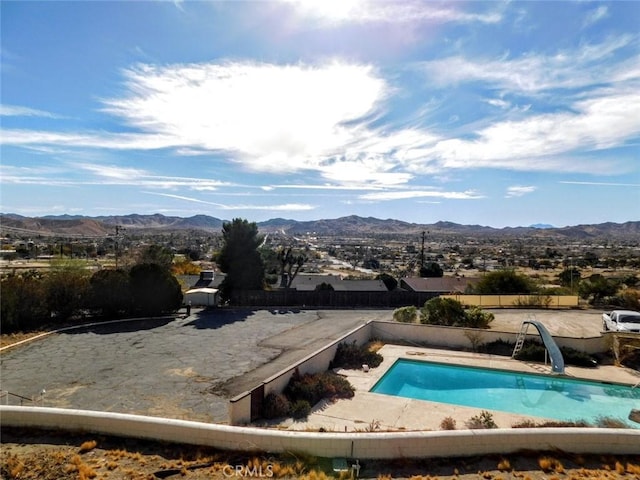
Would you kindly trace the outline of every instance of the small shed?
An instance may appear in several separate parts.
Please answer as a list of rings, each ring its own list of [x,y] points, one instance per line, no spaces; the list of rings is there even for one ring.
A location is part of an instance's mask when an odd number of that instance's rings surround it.
[[[205,288],[195,288],[188,290],[185,294],[184,299],[185,303],[189,303],[193,306],[218,306],[218,294],[219,290],[214,288],[203,287]]]

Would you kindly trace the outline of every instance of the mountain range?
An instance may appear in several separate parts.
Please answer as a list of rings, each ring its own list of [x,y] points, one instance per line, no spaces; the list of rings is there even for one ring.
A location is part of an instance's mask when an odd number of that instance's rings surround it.
[[[353,236],[370,234],[387,235],[419,234],[424,231],[431,234],[506,237],[549,236],[572,239],[604,238],[629,239],[640,239],[640,221],[631,221],[623,223],[607,223],[558,227],[545,224],[538,224],[525,227],[511,227],[499,228],[477,225],[463,225],[451,222],[442,221],[432,224],[423,224],[411,223],[393,219],[380,219],[353,215],[334,219],[325,219],[310,221],[301,221],[279,218],[257,223],[259,230],[262,234],[280,232],[292,235],[312,234],[321,235],[349,235]],[[137,214],[93,217],[76,215],[67,215],[36,217],[29,217],[13,214],[0,214],[0,227],[5,231],[34,235],[83,236],[105,236],[114,234],[116,226],[142,234],[150,234],[163,232],[192,230],[208,232],[220,232],[225,220],[205,215],[197,215],[186,218],[159,214],[145,215]]]

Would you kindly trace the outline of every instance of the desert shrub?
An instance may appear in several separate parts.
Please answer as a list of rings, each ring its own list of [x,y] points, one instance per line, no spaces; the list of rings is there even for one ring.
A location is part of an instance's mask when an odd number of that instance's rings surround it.
[[[416,323],[418,309],[414,306],[408,306],[402,307],[394,310],[393,315],[393,320],[398,322],[405,323]]]
[[[270,419],[282,417],[289,415],[291,408],[290,402],[285,395],[274,393],[269,393],[265,398],[263,402],[263,414],[264,418]]]
[[[628,428],[628,425],[623,421],[618,418],[613,417],[599,416],[596,420],[596,425],[601,428]]]
[[[592,427],[592,425],[587,422],[583,420],[573,421],[565,421],[553,420],[538,422],[528,419],[526,419],[512,424],[512,428],[549,428],[568,427],[572,427],[583,428]]]
[[[310,403],[306,400],[296,400],[291,406],[290,415],[295,419],[300,419],[308,417],[311,411],[311,407]]]
[[[590,355],[584,352],[579,351],[570,347],[560,347],[560,349],[566,364],[577,366],[595,368],[597,365],[597,361]],[[530,343],[520,350],[516,356],[516,359],[520,360],[535,361],[544,361],[546,348],[542,345],[538,343]]]
[[[330,372],[324,372],[316,374],[306,374],[302,375],[296,370],[284,392],[291,402],[295,402],[298,400],[306,400],[310,405],[314,405],[324,398],[352,398],[354,394],[353,386],[343,377]]]
[[[485,312],[479,307],[475,306],[466,311],[460,301],[449,298],[436,297],[425,302],[424,306],[420,311],[420,322],[424,324],[474,328],[488,328],[490,323],[495,319],[494,315],[489,312]]]
[[[529,307],[548,308],[552,302],[552,298],[548,295],[531,295],[529,296],[522,296],[518,298],[515,302],[515,306],[522,307]]]
[[[481,347],[483,352],[495,355],[511,356],[514,348],[514,344],[501,339],[485,344]]]
[[[498,427],[493,418],[493,416],[490,412],[482,410],[480,414],[472,417],[464,423],[470,429],[492,429]]]
[[[463,305],[458,301],[448,298],[436,297],[425,302],[420,315],[420,322],[424,324],[451,326],[464,326],[465,314]]]
[[[440,428],[443,430],[455,430],[456,428],[456,420],[449,416],[443,419],[440,424]]]
[[[472,328],[482,328],[484,329],[489,328],[489,324],[496,318],[493,313],[483,311],[480,307],[476,306],[472,306],[469,310],[465,311],[465,326]]]
[[[373,368],[379,366],[383,359],[382,355],[369,349],[365,346],[358,346],[354,341],[350,343],[343,342],[338,345],[333,361],[331,363],[331,368],[337,368],[358,369],[364,364],[366,364]]]

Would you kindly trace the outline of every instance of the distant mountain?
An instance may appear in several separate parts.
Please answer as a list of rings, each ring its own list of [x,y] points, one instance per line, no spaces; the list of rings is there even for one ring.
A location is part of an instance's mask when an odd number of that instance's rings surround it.
[[[555,228],[554,226],[549,224],[544,224],[540,223],[538,224],[534,224],[529,226],[529,228],[544,229],[550,229]]]
[[[302,235],[306,234],[356,236],[372,234],[419,235],[423,232],[434,235],[452,235],[521,238],[532,237],[570,239],[594,239],[599,238],[640,239],[640,221],[631,221],[620,224],[611,222],[592,225],[580,225],[557,228],[550,225],[540,224],[524,227],[496,228],[478,225],[463,225],[451,222],[442,221],[431,224],[416,224],[393,219],[381,219],[351,215],[335,219],[324,219],[312,221],[301,221],[279,218],[257,223],[260,233],[284,233],[290,235]],[[48,216],[37,218],[26,217],[14,214],[0,214],[0,225],[3,229],[25,234],[105,236],[114,234],[114,226],[121,226],[128,230],[150,234],[169,231],[197,230],[220,233],[224,220],[206,215],[197,215],[186,218],[159,214],[147,215],[133,214],[129,215],[89,217],[73,215]]]

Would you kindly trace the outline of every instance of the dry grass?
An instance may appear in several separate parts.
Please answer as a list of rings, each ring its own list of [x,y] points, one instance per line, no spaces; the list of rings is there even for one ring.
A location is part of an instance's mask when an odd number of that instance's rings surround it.
[[[97,441],[93,440],[89,441],[87,441],[83,442],[79,448],[78,453],[82,454],[90,451],[96,448],[97,445]]]
[[[6,436],[3,428],[3,443],[0,452],[0,478],[8,480],[146,480],[156,478],[155,473],[165,471],[169,478],[191,480],[221,480],[228,478],[229,468],[241,467],[246,471],[261,472],[270,478],[311,480],[350,479],[353,472],[334,473],[326,460],[294,452],[284,456],[250,455],[239,452],[222,452],[203,448],[147,442],[123,440],[101,437],[89,441],[81,437],[67,446],[72,437],[49,445],[27,444],[28,436],[21,431],[18,442]],[[363,479],[386,479],[401,478],[415,480],[434,480],[454,477],[459,480],[484,479],[490,480],[509,479],[538,480],[556,478],[563,480],[585,480],[596,479],[625,480],[640,477],[640,456],[592,456],[584,457],[555,451],[544,454],[531,453],[489,457],[417,460],[402,458],[390,461],[365,461],[359,477]],[[84,454],[79,453],[80,449],[86,450]]]

